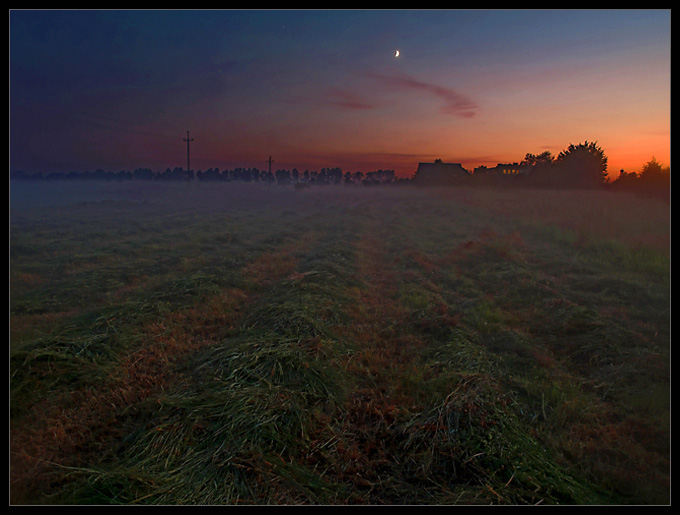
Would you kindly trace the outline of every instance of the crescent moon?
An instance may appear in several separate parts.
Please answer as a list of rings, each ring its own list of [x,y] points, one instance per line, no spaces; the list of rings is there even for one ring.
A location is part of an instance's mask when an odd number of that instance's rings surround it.
[[[399,49],[398,51],[397,49],[395,52],[395,57],[399,57],[400,53]]]

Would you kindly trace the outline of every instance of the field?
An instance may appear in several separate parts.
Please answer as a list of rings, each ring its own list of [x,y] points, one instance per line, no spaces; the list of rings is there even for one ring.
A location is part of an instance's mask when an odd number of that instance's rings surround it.
[[[251,184],[108,182],[12,183],[10,195],[10,503],[19,504],[670,504],[670,204],[620,193],[591,191],[503,190],[487,188],[414,189],[410,186],[289,188]]]

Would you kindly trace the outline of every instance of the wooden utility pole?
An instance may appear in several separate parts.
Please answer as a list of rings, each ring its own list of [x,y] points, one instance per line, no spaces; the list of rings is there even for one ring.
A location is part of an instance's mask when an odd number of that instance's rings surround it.
[[[187,177],[188,181],[191,177],[190,172],[190,143],[194,140],[193,138],[189,138],[189,132],[187,129],[187,136],[184,140],[187,144]]]
[[[269,167],[268,170],[271,175],[271,166],[273,161],[271,155],[268,160]]]

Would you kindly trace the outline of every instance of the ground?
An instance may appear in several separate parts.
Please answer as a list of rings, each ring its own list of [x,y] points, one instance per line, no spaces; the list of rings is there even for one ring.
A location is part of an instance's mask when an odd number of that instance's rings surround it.
[[[323,187],[302,189],[252,184],[127,182],[13,183],[10,196],[10,491],[13,504],[665,504],[670,500],[670,205],[662,201],[603,191],[506,190],[489,188]]]

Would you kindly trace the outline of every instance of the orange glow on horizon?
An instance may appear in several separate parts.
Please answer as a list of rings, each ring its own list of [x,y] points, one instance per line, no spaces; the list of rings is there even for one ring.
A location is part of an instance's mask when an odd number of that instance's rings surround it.
[[[10,170],[40,173],[147,168],[157,171],[186,166],[186,130],[191,130],[191,166],[194,170],[268,167],[268,156],[274,158],[273,169],[317,170],[338,167],[347,173],[393,170],[398,177],[412,177],[420,162],[459,162],[466,170],[522,161],[526,155],[550,151],[555,157],[572,143],[595,142],[607,155],[609,177],[617,177],[619,170],[638,171],[653,158],[670,167],[670,10],[507,11],[503,10],[381,13],[364,11],[225,11],[216,12],[52,11],[13,11],[11,18]],[[177,32],[195,34],[179,54],[175,50]],[[122,45],[112,34],[121,27],[130,31]],[[207,21],[224,24],[230,30],[204,30]],[[44,38],[47,26],[54,30],[53,37]],[[72,37],[88,26],[82,40]],[[271,29],[260,34],[261,25]]]
[[[528,153],[539,154],[546,150],[550,151],[554,158],[571,143],[578,144],[587,139],[567,141],[562,147],[546,148],[534,148],[528,145],[523,149],[513,152],[498,153],[490,157],[484,156],[477,158],[459,157],[450,152],[431,152],[419,154],[416,148],[415,152],[386,153],[327,151],[306,151],[298,149],[294,152],[286,152],[286,148],[276,148],[270,151],[273,157],[272,169],[318,170],[339,167],[345,172],[368,172],[380,169],[394,169],[396,177],[407,178],[414,174],[420,162],[432,162],[436,159],[459,163],[466,169],[471,171],[480,166],[492,167],[500,163],[520,163]],[[598,141],[608,159],[607,167],[609,179],[615,179],[622,169],[628,172],[639,172],[645,164],[654,158],[664,166],[670,166],[670,144],[656,141],[643,141],[633,145],[608,146]],[[227,157],[217,149],[202,156],[196,154],[192,161],[194,169],[205,169],[213,167],[224,169],[243,167],[252,167],[264,170],[267,166],[265,151],[253,159],[254,151]]]

